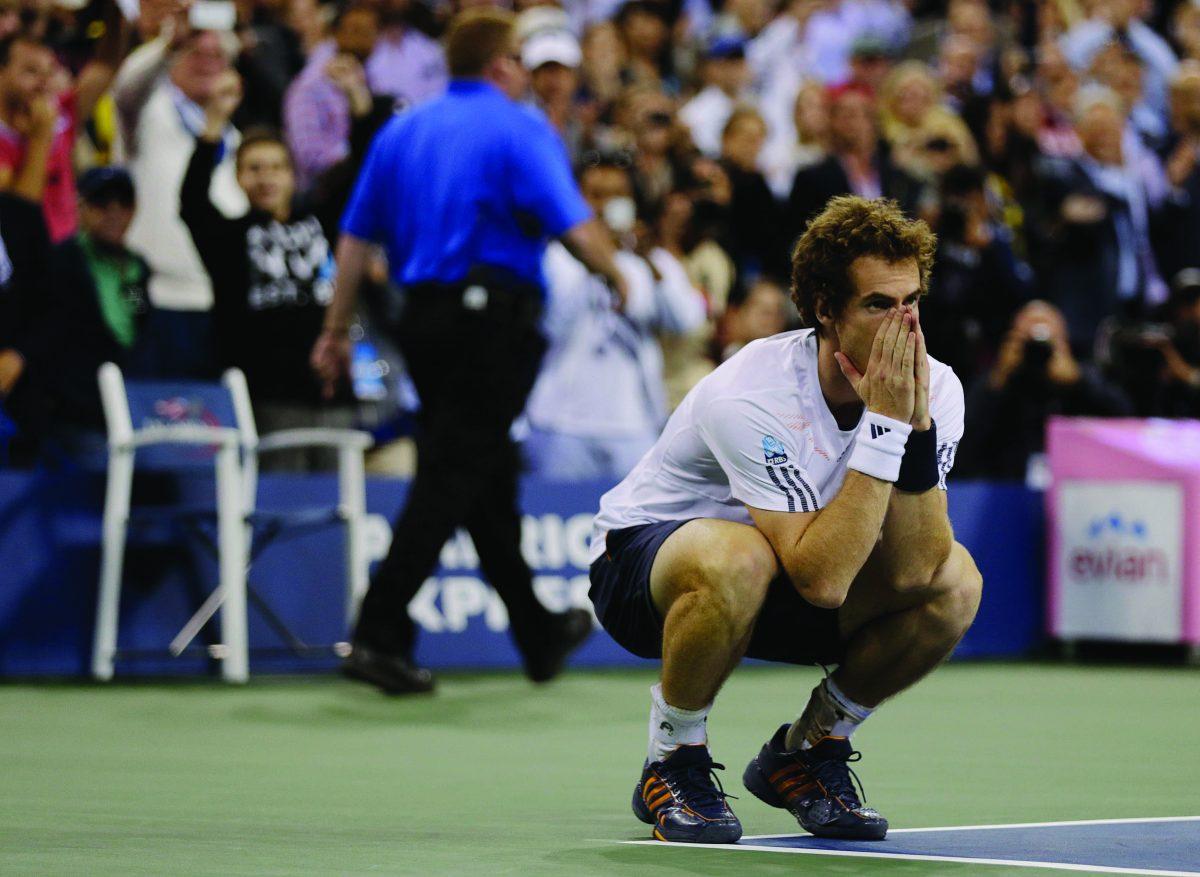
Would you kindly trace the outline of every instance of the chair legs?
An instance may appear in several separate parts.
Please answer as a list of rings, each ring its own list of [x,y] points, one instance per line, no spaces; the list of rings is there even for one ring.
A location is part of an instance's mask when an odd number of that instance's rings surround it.
[[[364,463],[361,449],[342,446],[339,450],[339,502],[345,523],[346,541],[346,619],[348,630],[352,629],[357,619],[358,611],[369,584],[369,558],[367,552],[365,525],[366,512]]]
[[[117,639],[120,591],[132,486],[134,457],[132,450],[113,450],[109,464],[102,530],[102,564],[92,658],[92,676],[100,680],[112,679]]]
[[[216,481],[218,520],[219,587],[224,597],[221,607],[221,623],[224,652],[222,664],[222,676],[228,682],[243,683],[248,680],[248,646],[246,588],[248,557],[244,511],[241,495],[241,481],[237,447],[230,444],[221,447],[217,454]]]

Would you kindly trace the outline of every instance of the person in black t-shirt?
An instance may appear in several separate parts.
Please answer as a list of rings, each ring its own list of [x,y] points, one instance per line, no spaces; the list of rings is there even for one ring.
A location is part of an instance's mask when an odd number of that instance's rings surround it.
[[[242,95],[237,74],[230,72],[220,81],[206,108],[206,121],[183,179],[180,212],[212,282],[218,358],[223,367],[238,366],[246,373],[259,433],[288,428],[320,426],[350,426],[354,418],[347,386],[343,386],[332,401],[326,401],[308,363],[308,354],[320,332],[325,308],[332,296],[334,264],[331,249],[317,217],[294,211],[295,177],[290,153],[281,138],[269,132],[246,133],[236,154],[237,180],[247,195],[251,210],[235,220],[224,216],[209,199],[209,186],[223,147],[221,136]],[[266,460],[276,468],[325,468],[332,455],[282,452]]]

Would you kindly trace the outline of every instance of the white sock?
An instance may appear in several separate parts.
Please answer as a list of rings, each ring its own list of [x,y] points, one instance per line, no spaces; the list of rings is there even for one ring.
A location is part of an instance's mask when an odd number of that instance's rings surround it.
[[[651,690],[652,707],[650,712],[648,758],[651,763],[662,761],[681,745],[707,745],[706,720],[712,704],[698,710],[685,710],[671,706],[663,698],[661,684],[655,684]]]
[[[826,689],[831,699],[839,708],[839,716],[830,730],[830,736],[836,736],[850,738],[859,725],[863,722],[873,713],[874,709],[863,706],[855,702],[845,695],[831,677],[825,680]]]
[[[789,731],[786,745],[794,749],[799,742],[799,749],[808,749],[827,736],[850,738],[859,725],[875,711],[853,701],[838,687],[831,677],[826,677],[814,690],[802,715]]]

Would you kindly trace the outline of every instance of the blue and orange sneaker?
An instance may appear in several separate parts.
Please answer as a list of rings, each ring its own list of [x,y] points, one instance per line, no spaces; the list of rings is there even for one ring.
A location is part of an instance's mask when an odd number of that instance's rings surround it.
[[[664,761],[645,764],[641,778],[634,792],[632,804],[635,815],[642,821],[653,826],[653,835],[657,840],[691,843],[734,843],[742,836],[742,826],[726,802],[727,795],[716,780],[714,769],[724,769],[723,765],[714,763],[705,745],[686,745],[675,749]]]
[[[784,724],[749,764],[743,776],[743,783],[750,792],[769,805],[790,811],[805,830],[818,837],[855,840],[883,840],[888,829],[888,821],[873,809],[865,807],[858,794],[862,784],[856,790],[857,777],[847,764],[861,758],[845,737],[825,737],[810,749],[789,751],[784,747],[789,725]]]

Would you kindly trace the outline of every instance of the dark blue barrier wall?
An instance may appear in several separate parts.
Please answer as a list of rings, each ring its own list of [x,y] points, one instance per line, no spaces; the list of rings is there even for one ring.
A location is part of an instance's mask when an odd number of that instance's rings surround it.
[[[88,668],[97,578],[103,477],[94,473],[0,473],[0,676],[84,674]],[[957,536],[974,554],[985,577],[985,595],[979,618],[959,648],[960,657],[1011,656],[1027,653],[1040,639],[1043,584],[1041,497],[1021,487],[970,483],[952,486],[949,507]],[[431,667],[510,667],[518,660],[508,638],[506,614],[494,592],[483,584],[469,539],[460,536],[443,551],[441,566],[410,609],[424,629],[417,658]],[[181,547],[176,534],[147,532],[137,538],[128,555],[121,618],[122,650],[162,649],[211,586],[216,572],[209,558],[197,546]],[[341,533],[331,530],[277,543],[265,552],[253,569],[250,581],[294,631],[309,643],[330,643],[344,638]],[[539,596],[552,608],[587,604],[586,547],[591,518],[603,486],[525,483],[526,528],[523,550],[536,573]],[[333,477],[265,476],[261,479],[260,506],[282,508],[336,502],[336,486]],[[211,481],[137,482],[134,499],[202,504],[211,499]],[[580,652],[575,664],[596,666],[640,663],[598,632]],[[194,672],[204,668],[203,659],[142,657],[119,664],[118,673]],[[373,478],[368,485],[369,510],[391,517],[404,499],[405,482]],[[332,658],[299,659],[265,651],[251,656],[253,671],[331,668]],[[282,642],[251,608],[251,642],[253,648],[277,649]]]

